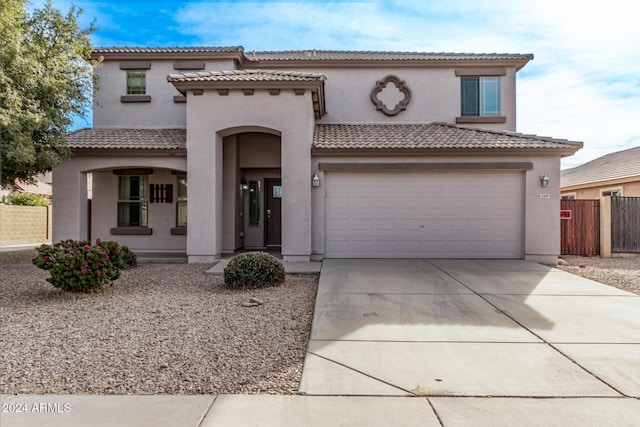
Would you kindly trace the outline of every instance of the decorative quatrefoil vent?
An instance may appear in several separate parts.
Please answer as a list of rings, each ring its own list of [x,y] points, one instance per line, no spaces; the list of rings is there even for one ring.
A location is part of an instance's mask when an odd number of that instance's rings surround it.
[[[393,75],[389,75],[383,79],[376,82],[375,86],[371,92],[371,101],[376,105],[376,109],[383,112],[386,116],[395,116],[403,110],[405,110],[411,99],[411,92],[404,81]]]

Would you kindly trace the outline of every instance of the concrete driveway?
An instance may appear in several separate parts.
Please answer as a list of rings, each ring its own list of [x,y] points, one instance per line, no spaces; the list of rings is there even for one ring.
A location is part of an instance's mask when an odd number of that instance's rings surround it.
[[[552,425],[550,414],[557,414],[583,425],[640,425],[640,296],[538,264],[517,260],[377,260],[325,260],[322,268],[313,324],[300,390],[302,394],[332,396],[420,396],[425,403],[423,417],[438,419],[443,425],[456,425],[458,421],[476,420],[478,425]]]

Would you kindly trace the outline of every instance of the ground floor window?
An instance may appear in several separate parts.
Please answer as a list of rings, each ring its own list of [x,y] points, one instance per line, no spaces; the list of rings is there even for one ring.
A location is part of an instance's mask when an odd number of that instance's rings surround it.
[[[176,215],[176,227],[187,227],[187,176],[178,176],[177,181],[177,192]]]
[[[148,176],[119,176],[118,211],[118,227],[147,227],[148,223],[148,199],[147,194],[148,180]]]

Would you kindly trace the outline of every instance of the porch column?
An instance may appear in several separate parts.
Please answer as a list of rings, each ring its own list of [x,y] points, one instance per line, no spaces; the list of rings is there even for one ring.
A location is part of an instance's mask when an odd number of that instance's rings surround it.
[[[299,129],[290,129],[294,132],[283,132],[281,141],[282,145],[282,167],[281,171],[283,191],[282,204],[282,254],[284,262],[306,262],[310,260],[311,248],[311,154],[310,148],[313,134],[313,119],[302,122]]]
[[[53,170],[52,177],[54,188],[62,188],[66,191],[58,191],[55,195],[53,203],[52,216],[53,223],[52,242],[55,243],[61,240],[71,239],[76,240],[84,240],[88,238],[87,203],[87,174],[79,171],[75,166],[74,162],[70,161],[58,167]]]
[[[216,134],[208,134],[206,129],[196,126],[189,129],[187,141],[188,150],[187,165],[188,193],[188,209],[187,254],[189,263],[208,263],[220,258],[222,250],[222,244],[223,152],[222,137]]]

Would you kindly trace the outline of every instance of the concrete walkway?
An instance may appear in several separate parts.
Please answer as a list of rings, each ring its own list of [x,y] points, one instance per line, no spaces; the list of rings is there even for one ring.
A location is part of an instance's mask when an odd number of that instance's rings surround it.
[[[523,261],[463,260],[326,260],[323,264],[311,336],[299,396],[242,395],[198,396],[2,396],[1,426],[268,426],[550,426],[640,426],[640,297],[554,269]]]

